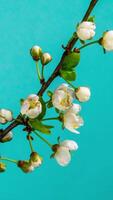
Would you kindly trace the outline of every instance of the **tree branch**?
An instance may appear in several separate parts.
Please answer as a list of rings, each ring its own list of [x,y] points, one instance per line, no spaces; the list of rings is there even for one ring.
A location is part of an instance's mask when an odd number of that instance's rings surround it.
[[[38,92],[37,94],[41,96],[42,96],[45,91],[49,86],[54,79],[59,75],[59,72],[62,66],[62,63],[64,59],[67,54],[67,50],[70,51],[72,50],[78,39],[78,38],[75,34],[75,37],[71,37],[73,38],[69,40],[67,44],[66,49],[63,54],[59,63],[55,69],[52,74],[47,81],[43,84],[41,88]],[[15,121],[14,121],[5,129],[4,130],[2,134],[0,134],[0,139],[1,139],[5,136],[6,136],[8,132],[12,130],[14,128],[21,124],[25,125],[26,127],[26,124],[18,122],[16,119]],[[82,20],[81,19],[81,23],[82,21],[86,21],[87,20],[89,16],[96,4],[99,0],[91,0],[91,1],[87,10]],[[20,114],[17,118],[17,120],[19,116],[20,118]]]

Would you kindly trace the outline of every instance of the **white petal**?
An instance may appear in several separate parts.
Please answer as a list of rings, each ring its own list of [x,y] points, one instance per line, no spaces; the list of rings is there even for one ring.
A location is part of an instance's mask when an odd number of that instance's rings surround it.
[[[71,160],[71,156],[69,151],[68,148],[64,147],[59,147],[59,148],[56,153],[54,157],[59,165],[63,166],[63,167],[68,165]]]
[[[41,108],[40,107],[36,107],[32,109],[29,109],[26,114],[28,117],[33,119],[37,117],[41,112]]]
[[[79,149],[78,148],[78,145],[75,141],[71,140],[65,140],[59,144],[62,146],[63,146],[67,147],[70,151],[75,150]]]
[[[21,107],[21,111],[20,111],[22,115],[26,114],[30,106],[30,105],[28,100],[25,100],[22,105]]]

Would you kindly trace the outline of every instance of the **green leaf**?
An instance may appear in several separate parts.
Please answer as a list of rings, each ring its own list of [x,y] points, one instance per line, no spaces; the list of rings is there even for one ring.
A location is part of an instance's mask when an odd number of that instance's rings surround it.
[[[90,16],[88,19],[89,22],[95,22],[95,16]]]
[[[80,60],[80,53],[74,52],[69,53],[66,57],[65,57],[63,62],[62,65],[62,69],[68,69],[69,70],[75,67],[79,64]]]
[[[38,119],[41,119],[45,116],[46,112],[46,105],[42,97],[40,95],[39,99],[42,105],[42,111],[38,117]]]
[[[33,129],[34,127],[34,129],[46,134],[50,134],[51,133],[50,129],[54,127],[53,126],[49,126],[44,124],[40,121],[37,119],[33,119],[35,120],[29,120],[29,122],[32,127]]]
[[[60,70],[60,76],[66,80],[69,81],[74,81],[76,79],[76,75],[75,71],[71,70],[66,71],[68,70]]]

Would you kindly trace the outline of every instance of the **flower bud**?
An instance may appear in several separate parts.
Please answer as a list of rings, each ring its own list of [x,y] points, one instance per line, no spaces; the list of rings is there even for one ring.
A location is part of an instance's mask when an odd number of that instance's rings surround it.
[[[18,165],[17,163],[18,167],[20,167],[23,172],[26,173],[32,172],[34,169],[34,168],[29,161],[20,161],[22,160],[18,161]]]
[[[41,61],[42,65],[47,65],[52,59],[51,55],[48,53],[44,53],[41,58]]]
[[[0,112],[0,123],[3,124],[8,123],[6,122],[12,121],[13,118],[12,113],[10,110],[5,109],[1,109]]]
[[[113,30],[105,32],[103,36],[100,41],[100,44],[103,46],[105,50],[109,51],[113,51]]]
[[[90,89],[87,87],[80,87],[76,89],[75,94],[76,98],[81,102],[84,102],[89,100],[91,95]]]
[[[4,163],[0,162],[0,173],[3,172],[5,172],[6,168],[6,165]]]
[[[38,154],[37,152],[32,152],[30,156],[30,162],[33,167],[39,167],[42,163],[42,159]]]
[[[38,61],[40,58],[42,53],[42,49],[38,46],[34,46],[30,49],[30,53],[32,57],[35,61]]]
[[[96,27],[94,23],[93,22],[85,21],[81,23],[80,23],[77,28],[77,34],[78,38],[84,41],[84,40],[88,40],[92,38],[93,38],[94,34],[95,36],[95,31]]]
[[[5,143],[6,142],[10,142],[8,141],[12,140],[13,136],[13,134],[11,130],[9,133],[8,131],[8,134],[1,139],[0,142]],[[2,134],[2,133],[1,132],[1,134]]]

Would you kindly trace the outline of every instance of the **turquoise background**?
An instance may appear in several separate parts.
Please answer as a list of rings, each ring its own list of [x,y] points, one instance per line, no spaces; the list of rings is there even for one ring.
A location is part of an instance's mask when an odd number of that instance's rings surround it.
[[[55,160],[50,160],[51,151],[45,144],[38,139],[33,143],[36,150],[44,157],[44,161],[43,165],[32,173],[27,175],[23,173],[12,164],[8,163],[7,172],[0,175],[0,200],[36,199],[45,200],[45,199],[64,200],[74,199],[81,200],[113,200],[113,115],[112,117],[113,109],[113,53],[111,52],[104,55],[101,46],[93,46],[81,51],[81,62],[77,70],[78,77],[75,85],[89,85],[92,91],[92,99],[87,103],[82,104],[82,110],[81,114],[84,118],[85,122],[85,126],[81,130],[81,135],[75,135],[66,130],[62,131],[59,123],[51,123],[57,126],[53,131],[52,136],[46,136],[51,142],[56,143],[57,136],[61,135],[62,139],[73,139],[79,143],[79,150],[72,157],[72,161],[68,167],[64,168],[58,166]],[[0,0],[0,107],[9,108],[13,110],[15,117],[18,113],[20,108],[19,99],[32,93],[36,93],[41,86],[37,80],[35,65],[29,54],[29,49],[36,44],[40,45],[44,51],[50,52],[53,57],[53,62],[44,70],[47,78],[58,62],[63,51],[61,47],[61,43],[65,45],[75,28],[75,24],[79,22],[88,6],[89,0],[62,0],[58,1],[48,0]],[[22,131],[22,127],[18,127],[14,132],[14,140],[6,144],[0,144],[0,154],[19,159],[27,159],[30,151],[25,135]],[[113,29],[113,0],[100,0],[93,13],[96,17],[96,22],[97,26],[95,39],[100,37],[105,30]],[[50,88],[53,89],[59,84],[63,81],[56,79]],[[55,111],[51,110],[48,116],[53,116]]]

